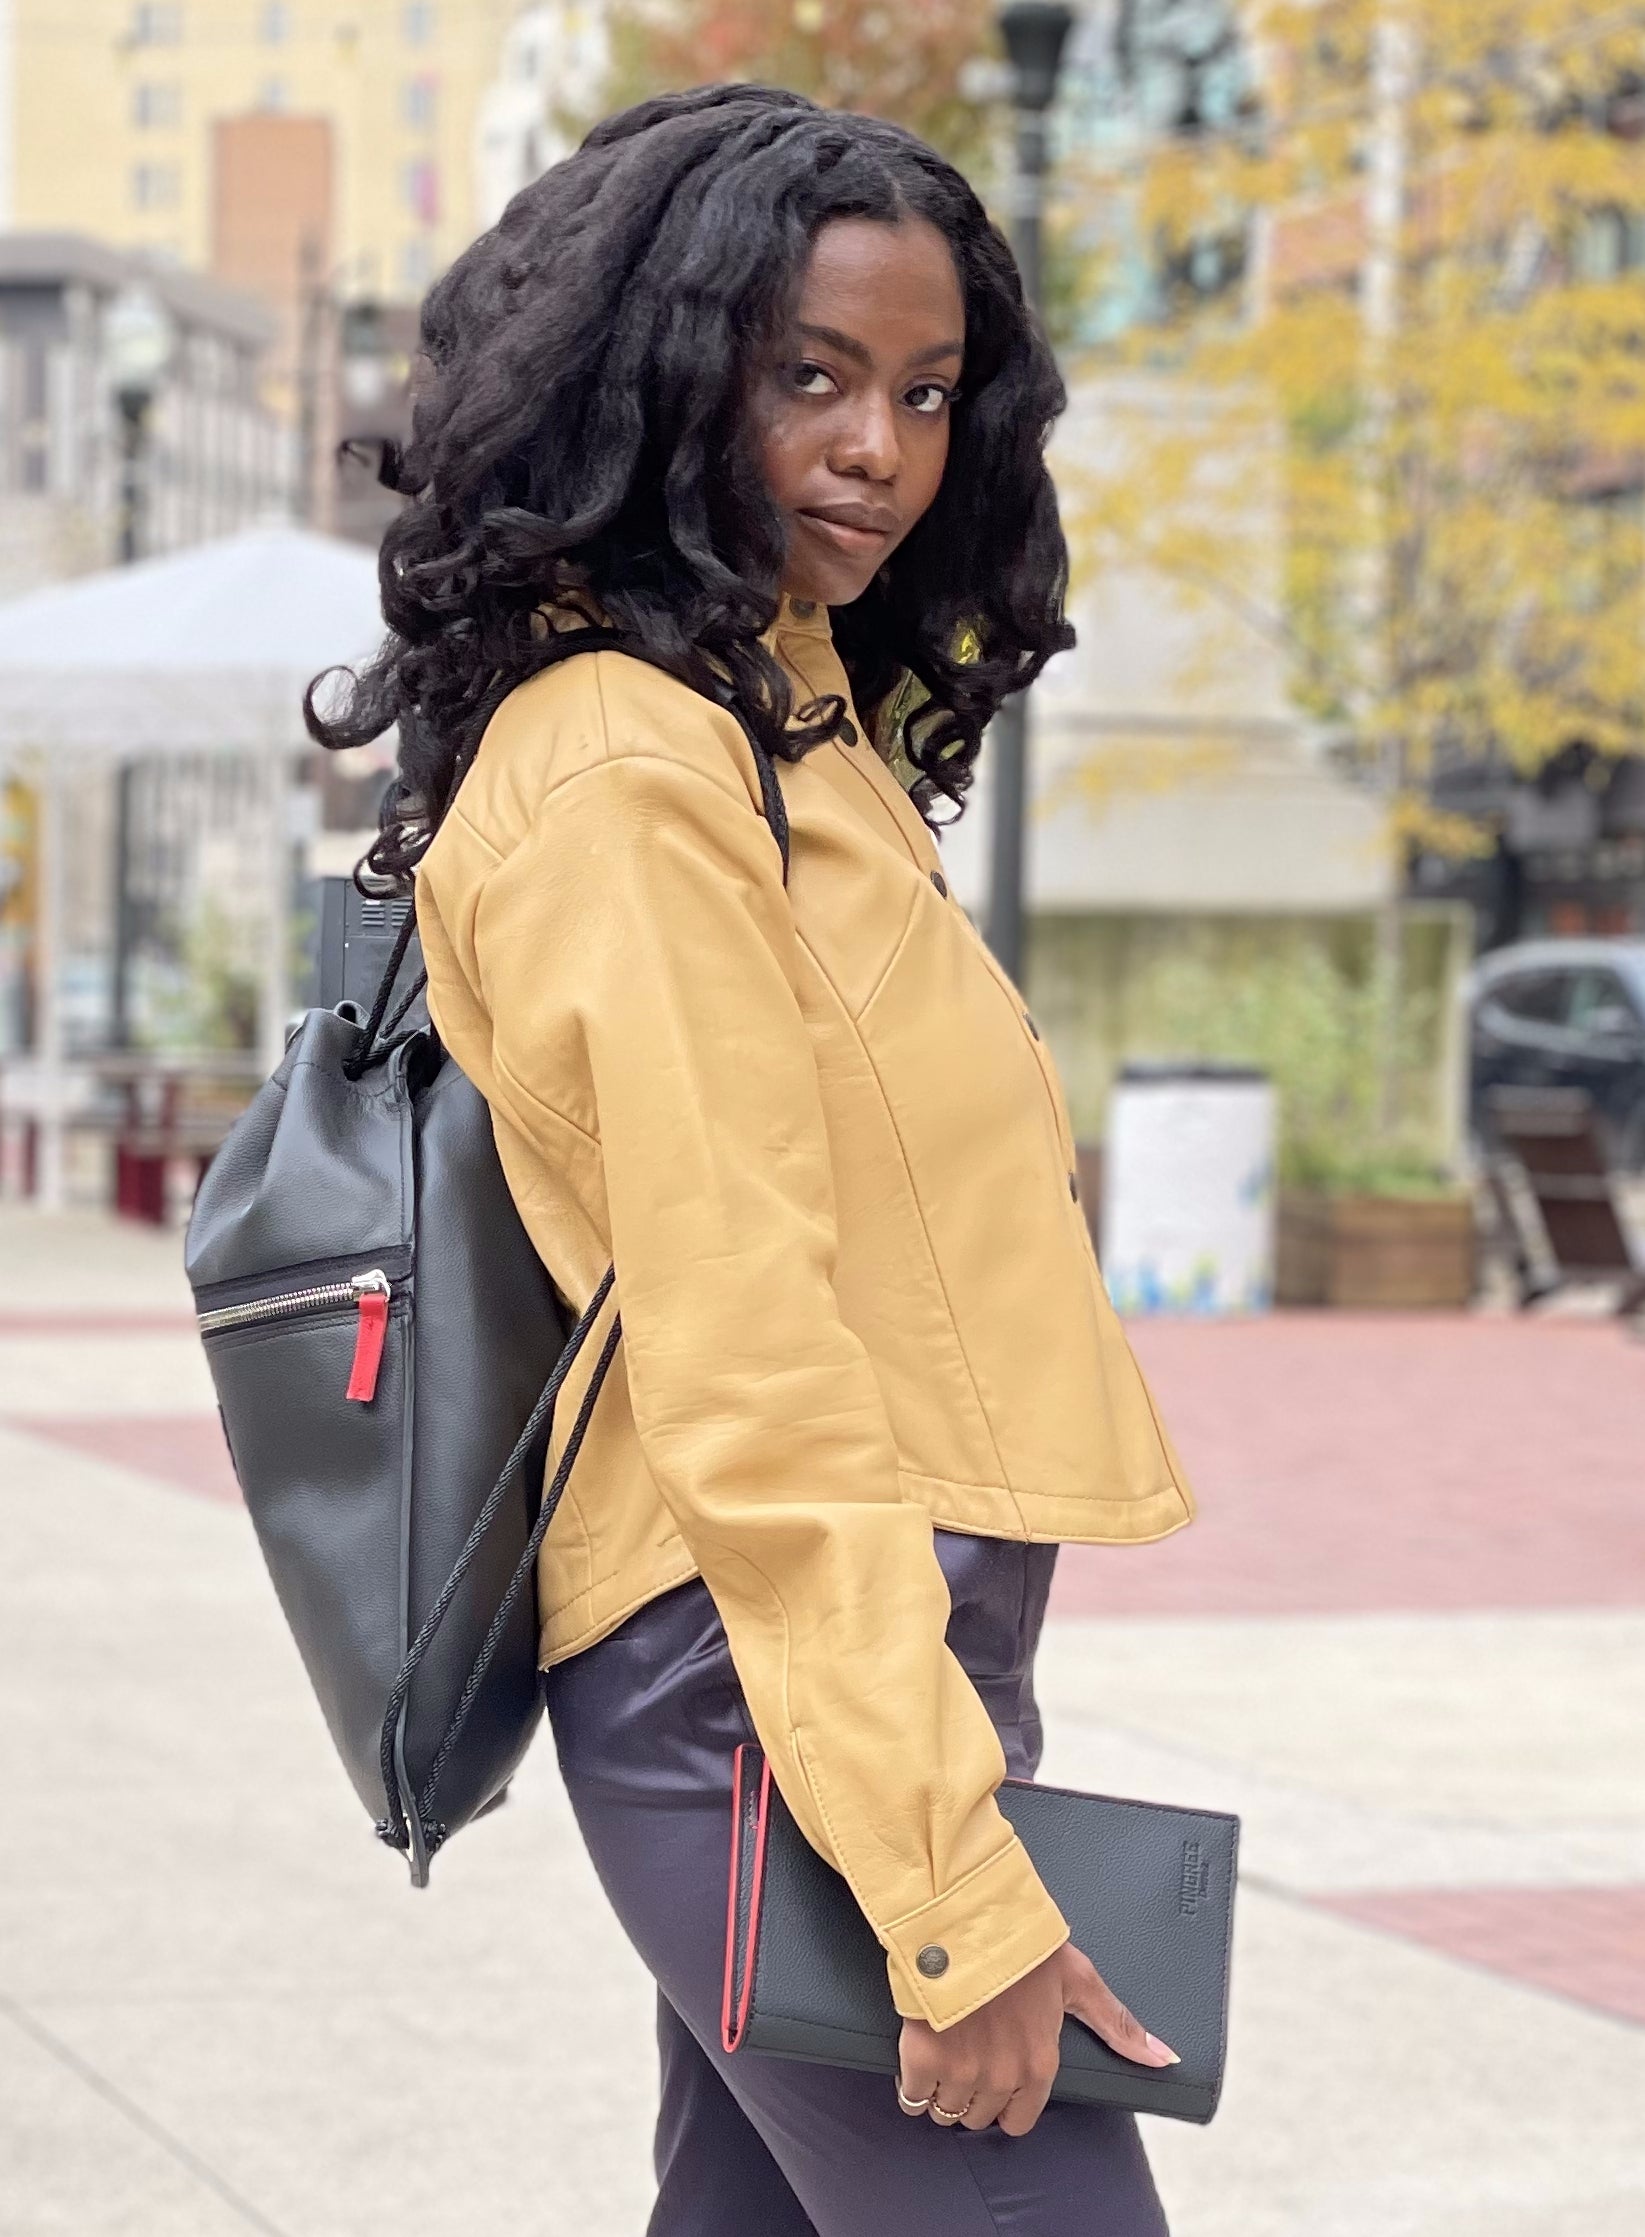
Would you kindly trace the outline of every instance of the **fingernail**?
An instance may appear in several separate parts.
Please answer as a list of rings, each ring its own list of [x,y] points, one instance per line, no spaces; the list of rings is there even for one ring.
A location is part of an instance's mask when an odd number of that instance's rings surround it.
[[[1181,2064],[1180,2055],[1151,2033],[1146,2033],[1146,2041],[1151,2051],[1158,2057],[1162,2064],[1172,2065]]]

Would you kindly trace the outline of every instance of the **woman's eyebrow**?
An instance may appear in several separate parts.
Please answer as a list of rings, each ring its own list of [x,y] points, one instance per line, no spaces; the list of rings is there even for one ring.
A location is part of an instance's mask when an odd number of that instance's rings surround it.
[[[840,330],[827,326],[797,321],[797,331],[808,338],[822,342],[864,367],[872,366],[872,354],[865,345]]]
[[[872,353],[864,344],[839,329],[808,322],[797,322],[796,331],[807,338],[824,343],[859,365],[869,369],[873,362]],[[951,357],[963,359],[964,347],[961,341],[943,341],[916,353],[908,362],[914,366],[925,366]]]

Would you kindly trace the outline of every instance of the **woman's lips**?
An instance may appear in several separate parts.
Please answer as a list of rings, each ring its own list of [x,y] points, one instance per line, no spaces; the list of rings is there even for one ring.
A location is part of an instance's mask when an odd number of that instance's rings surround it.
[[[894,529],[888,524],[873,524],[850,517],[827,514],[802,509],[797,516],[810,529],[841,551],[855,556],[882,550],[891,539]]]

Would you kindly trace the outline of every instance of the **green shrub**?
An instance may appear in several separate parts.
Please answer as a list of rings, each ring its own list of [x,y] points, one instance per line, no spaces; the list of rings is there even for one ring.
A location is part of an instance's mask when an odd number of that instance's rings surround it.
[[[1405,1194],[1444,1193],[1451,1185],[1439,1162],[1431,1115],[1419,1108],[1436,1038],[1434,996],[1407,991],[1390,1035],[1388,993],[1379,974],[1346,970],[1320,946],[1296,945],[1228,969],[1200,953],[1167,954],[1151,964],[1133,1005],[1133,1054],[1251,1064],[1265,1071],[1275,1083],[1279,1110],[1279,1173],[1285,1184],[1330,1191]],[[1399,1117],[1391,1129],[1380,1123],[1381,1072],[1390,1040],[1399,1090]]]

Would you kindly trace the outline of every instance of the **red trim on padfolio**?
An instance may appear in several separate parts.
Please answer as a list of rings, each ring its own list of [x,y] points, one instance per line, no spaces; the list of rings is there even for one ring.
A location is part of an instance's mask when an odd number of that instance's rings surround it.
[[[740,1996],[734,2018],[732,2009],[737,1955],[738,1897],[741,1869],[744,1774],[744,1759],[749,1750],[747,1742],[739,1746],[734,1757],[733,1811],[722,2010],[722,2044],[728,2053],[735,2052],[742,2041],[751,2001],[760,1921],[760,1899],[765,1861],[771,1774],[769,1761],[762,1759],[748,1918],[748,1933]]]

